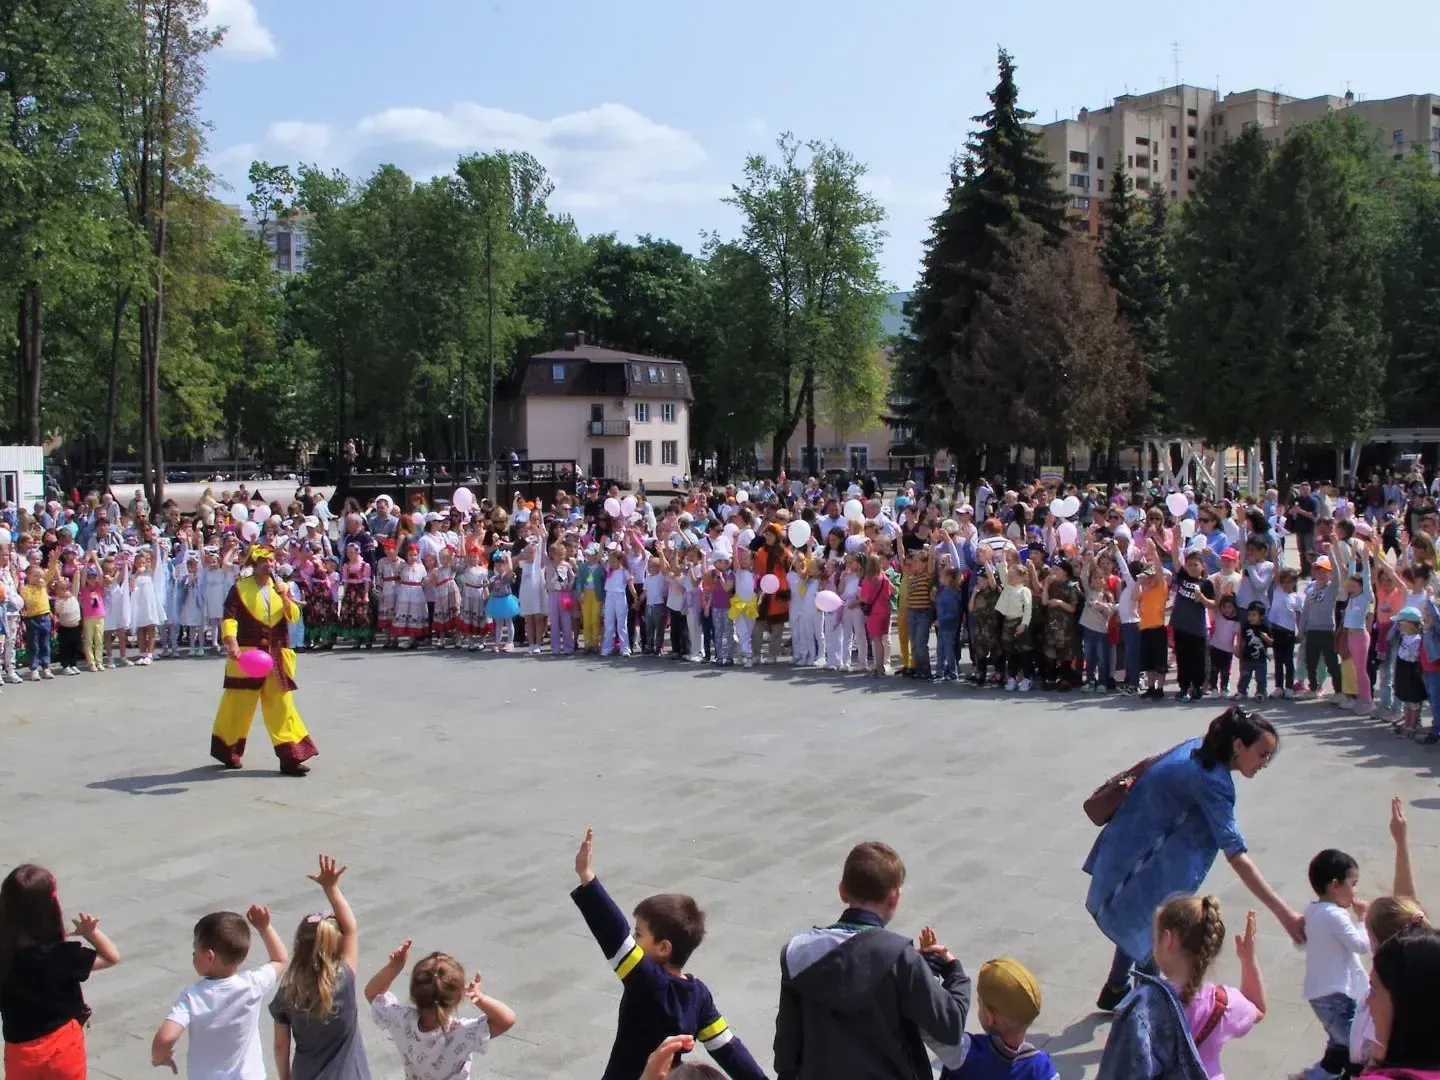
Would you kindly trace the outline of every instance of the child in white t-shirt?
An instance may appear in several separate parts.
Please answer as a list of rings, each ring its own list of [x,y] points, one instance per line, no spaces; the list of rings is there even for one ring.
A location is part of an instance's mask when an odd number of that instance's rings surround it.
[[[472,1054],[485,1051],[490,1040],[510,1029],[516,1021],[515,1013],[506,1005],[482,993],[479,972],[467,984],[462,966],[452,957],[436,951],[418,962],[411,974],[410,989],[411,1005],[402,1004],[388,989],[406,966],[411,940],[390,954],[389,962],[368,981],[363,994],[371,1004],[372,1018],[394,1041],[403,1059],[406,1080],[468,1080]],[[456,1016],[462,998],[469,1000],[484,1014],[476,1019]]]
[[[1358,1004],[1368,994],[1368,980],[1360,959],[1371,952],[1367,933],[1351,919],[1347,909],[1353,908],[1363,923],[1369,905],[1355,897],[1359,867],[1352,856],[1334,849],[1326,849],[1315,856],[1309,867],[1309,879],[1318,899],[1310,903],[1305,910],[1306,967],[1303,993],[1321,1023],[1327,1039],[1324,1057],[1305,1074],[1311,1080],[1339,1077],[1348,1067],[1350,1035]]]
[[[266,999],[275,988],[288,962],[288,950],[271,923],[268,907],[252,906],[244,917],[234,912],[217,912],[202,917],[194,928],[192,964],[202,980],[183,991],[152,1042],[152,1065],[176,1068],[173,1049],[182,1035],[189,1030],[185,1070],[188,1080],[265,1080],[266,1070],[258,1022]],[[259,968],[243,972],[238,970],[249,953],[252,925],[259,934],[267,950],[268,962]]]

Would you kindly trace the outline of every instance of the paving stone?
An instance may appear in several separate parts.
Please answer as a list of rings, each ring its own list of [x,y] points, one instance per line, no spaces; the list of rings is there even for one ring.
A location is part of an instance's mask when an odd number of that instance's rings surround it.
[[[6,865],[33,858],[57,871],[65,908],[98,913],[125,960],[89,983],[93,1074],[130,1080],[149,1075],[148,1040],[173,999],[190,980],[189,929],[203,912],[268,902],[284,937],[324,900],[306,877],[322,849],[349,864],[346,886],[362,925],[362,980],[407,936],[484,971],[487,989],[517,1009],[520,1025],[481,1060],[475,1074],[525,1080],[597,1076],[608,1052],[619,990],[569,899],[574,848],[587,825],[597,829],[597,869],[624,907],[655,891],[691,890],[708,911],[708,938],[692,963],[760,1062],[769,1066],[780,947],[790,933],[838,915],[836,884],[844,853],[858,839],[884,838],[904,856],[910,874],[895,929],[912,934],[931,922],[971,971],[992,955],[1015,954],[1041,977],[1046,1003],[1035,1030],[1067,1080],[1094,1076],[1108,1026],[1091,1008],[1111,950],[1085,914],[1082,863],[1095,835],[1078,804],[1105,775],[1204,729],[1217,705],[1141,705],[1130,699],[1007,695],[766,668],[720,672],[666,661],[374,654],[301,657],[299,705],[322,751],[308,780],[280,778],[258,719],[244,770],[228,774],[207,764],[209,726],[220,688],[217,662],[189,660],[15,688],[0,693],[0,856]],[[1383,890],[1391,874],[1388,797],[1406,798],[1421,895],[1439,896],[1436,772],[1440,757],[1318,702],[1272,708],[1285,738],[1273,768],[1239,787],[1239,819],[1260,867],[1294,906],[1306,902],[1305,865],[1319,847],[1340,846],[1360,859],[1363,894]],[[1229,1075],[1285,1076],[1318,1058],[1320,1034],[1300,994],[1304,958],[1263,913],[1261,954],[1272,1006],[1264,1025],[1225,1052]],[[1237,928],[1251,900],[1222,860],[1207,883]],[[377,1080],[401,1077],[398,1055],[366,1018],[362,1023]],[[1228,950],[1218,974],[1233,983],[1239,970]]]

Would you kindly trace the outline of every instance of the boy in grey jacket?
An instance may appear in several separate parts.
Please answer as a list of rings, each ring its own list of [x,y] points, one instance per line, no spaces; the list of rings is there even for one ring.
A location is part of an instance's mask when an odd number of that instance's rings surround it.
[[[906,870],[897,853],[882,842],[858,844],[847,857],[838,893],[847,907],[837,923],[796,934],[781,953],[782,980],[774,1046],[777,1080],[922,1080],[933,1074],[924,1042],[952,1048],[961,1044],[970,1002],[971,981],[945,947],[928,940],[922,953],[908,939],[885,929],[898,907]]]

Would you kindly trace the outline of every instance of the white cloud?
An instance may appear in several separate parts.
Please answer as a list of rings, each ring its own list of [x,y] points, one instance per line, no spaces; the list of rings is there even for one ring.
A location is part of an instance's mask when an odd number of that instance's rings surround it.
[[[287,155],[305,163],[328,163],[334,146],[334,131],[328,124],[297,120],[273,122],[268,129],[268,142],[283,150]]]
[[[705,149],[691,134],[650,119],[627,106],[611,103],[549,119],[541,119],[463,101],[445,112],[415,107],[396,107],[365,117],[356,125],[356,135],[371,147],[405,145],[457,154],[495,150],[529,151],[547,168],[556,184],[556,206],[573,209],[614,209],[629,203],[689,203],[715,198],[727,189],[698,175],[709,159]]]
[[[206,25],[210,27],[226,27],[221,52],[242,60],[261,60],[274,58],[279,52],[270,30],[261,23],[252,0],[208,0]]]

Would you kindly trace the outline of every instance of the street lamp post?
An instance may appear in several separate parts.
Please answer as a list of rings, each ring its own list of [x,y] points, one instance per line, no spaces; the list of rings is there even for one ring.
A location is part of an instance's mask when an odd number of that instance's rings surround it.
[[[487,418],[487,496],[493,508],[497,503],[498,486],[494,445],[494,414],[495,380],[493,259],[493,219],[487,228],[486,239],[487,332],[488,374]]]

